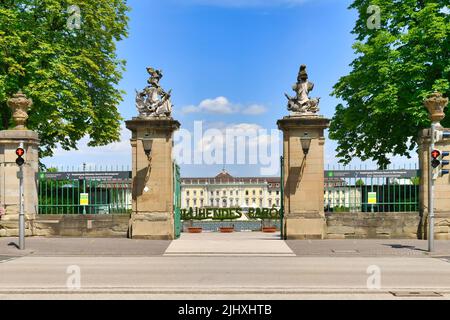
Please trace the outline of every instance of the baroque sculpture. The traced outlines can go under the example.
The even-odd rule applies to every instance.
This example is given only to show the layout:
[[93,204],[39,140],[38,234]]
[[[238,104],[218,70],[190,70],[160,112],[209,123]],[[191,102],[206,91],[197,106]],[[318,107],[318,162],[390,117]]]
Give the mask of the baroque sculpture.
[[306,70],[306,65],[301,65],[297,80],[297,83],[293,85],[293,90],[296,94],[293,98],[287,94],[285,94],[288,100],[288,110],[295,114],[304,115],[316,115],[319,111],[319,106],[320,98],[310,98],[309,93],[314,89],[314,83],[308,81],[308,76]]
[[165,92],[162,88],[159,83],[163,75],[162,70],[157,70],[148,66],[147,71],[150,76],[149,80],[147,81],[149,85],[140,92],[136,90],[136,104],[139,114],[139,118],[171,118],[172,104],[170,100],[171,96],[171,89],[169,92]]

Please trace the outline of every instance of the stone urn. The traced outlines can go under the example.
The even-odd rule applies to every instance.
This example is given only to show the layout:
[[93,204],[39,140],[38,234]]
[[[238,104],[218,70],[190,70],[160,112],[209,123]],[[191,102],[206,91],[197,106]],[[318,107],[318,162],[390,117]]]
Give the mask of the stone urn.
[[32,100],[27,98],[20,90],[18,93],[14,94],[12,98],[10,98],[7,102],[8,107],[11,109],[13,119],[16,125],[15,130],[26,130],[26,122],[28,118],[28,111],[31,107],[33,103]]
[[424,104],[427,108],[430,114],[430,117],[433,123],[438,123],[445,118],[445,114],[444,110],[448,103],[448,98],[444,98],[442,94],[438,92],[434,92],[429,98],[424,101]]

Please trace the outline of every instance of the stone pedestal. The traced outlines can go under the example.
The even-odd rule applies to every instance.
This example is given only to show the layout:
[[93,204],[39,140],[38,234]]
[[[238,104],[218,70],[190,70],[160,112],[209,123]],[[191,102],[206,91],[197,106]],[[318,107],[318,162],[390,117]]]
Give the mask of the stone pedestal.
[[[324,131],[329,125],[330,120],[319,116],[288,116],[277,122],[279,129],[283,131],[284,178],[284,199],[285,227],[287,239],[323,239],[325,235],[326,221],[324,211]],[[300,138],[304,136],[306,132],[311,139],[310,150],[307,155],[304,154]]]
[[39,138],[36,132],[28,130],[6,130],[0,132],[0,204],[6,207],[6,215],[1,218],[0,223],[0,236],[16,236],[18,233],[18,216],[20,209],[19,184],[19,180],[18,176],[19,168],[15,161],[17,157],[16,150],[22,141],[25,150],[23,170],[24,174],[24,209],[26,217],[26,228],[30,230],[28,221],[32,220],[37,212],[38,205],[37,186],[36,175],[39,168],[38,163],[39,159],[38,156]]
[[[173,133],[181,126],[178,121],[167,118],[143,119],[136,118],[126,122],[126,127],[132,131],[132,187],[132,215],[129,228],[129,234],[130,238],[153,239],[174,239],[174,223],[173,202],[174,192],[173,179],[174,175],[172,155],[173,141]],[[144,150],[143,139],[152,140],[151,162],[151,167],[149,172],[149,160]]]
[[[450,240],[450,175],[444,175],[443,177],[439,177],[435,180],[434,189],[434,202],[435,224],[435,240]],[[419,158],[420,168],[421,168],[419,201],[420,205],[420,214],[422,217],[423,225],[421,238],[428,239],[428,170],[432,156],[429,154],[430,138],[430,129],[424,129],[419,134]],[[450,151],[450,141],[446,140],[435,143],[435,148],[444,151]],[[450,131],[450,129],[443,129],[446,131]]]

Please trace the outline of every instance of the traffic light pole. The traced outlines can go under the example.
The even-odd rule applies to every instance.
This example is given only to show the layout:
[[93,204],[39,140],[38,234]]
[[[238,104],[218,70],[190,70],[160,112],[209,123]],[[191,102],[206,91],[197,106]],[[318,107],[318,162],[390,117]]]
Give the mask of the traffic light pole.
[[20,202],[19,223],[19,249],[24,251],[25,247],[25,226],[24,205],[24,179],[23,166],[19,166],[19,194]]
[[428,252],[434,252],[434,185],[433,172],[433,168],[431,164],[431,154],[435,147],[435,143],[434,139],[435,133],[435,125],[434,121],[431,126],[430,149],[429,148],[428,165],[429,169],[428,178],[428,223],[429,227],[428,234]]

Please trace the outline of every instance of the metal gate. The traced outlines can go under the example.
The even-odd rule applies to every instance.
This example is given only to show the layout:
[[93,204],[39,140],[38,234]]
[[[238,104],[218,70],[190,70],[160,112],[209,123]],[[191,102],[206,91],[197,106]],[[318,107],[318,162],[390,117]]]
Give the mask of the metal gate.
[[284,216],[284,158],[285,157],[281,156],[280,161],[280,196],[281,194],[280,201],[280,209],[279,213],[280,217],[280,232],[281,240],[285,240]]
[[174,231],[175,239],[176,239],[180,237],[182,225],[181,220],[181,185],[180,168],[175,162],[174,164]]

